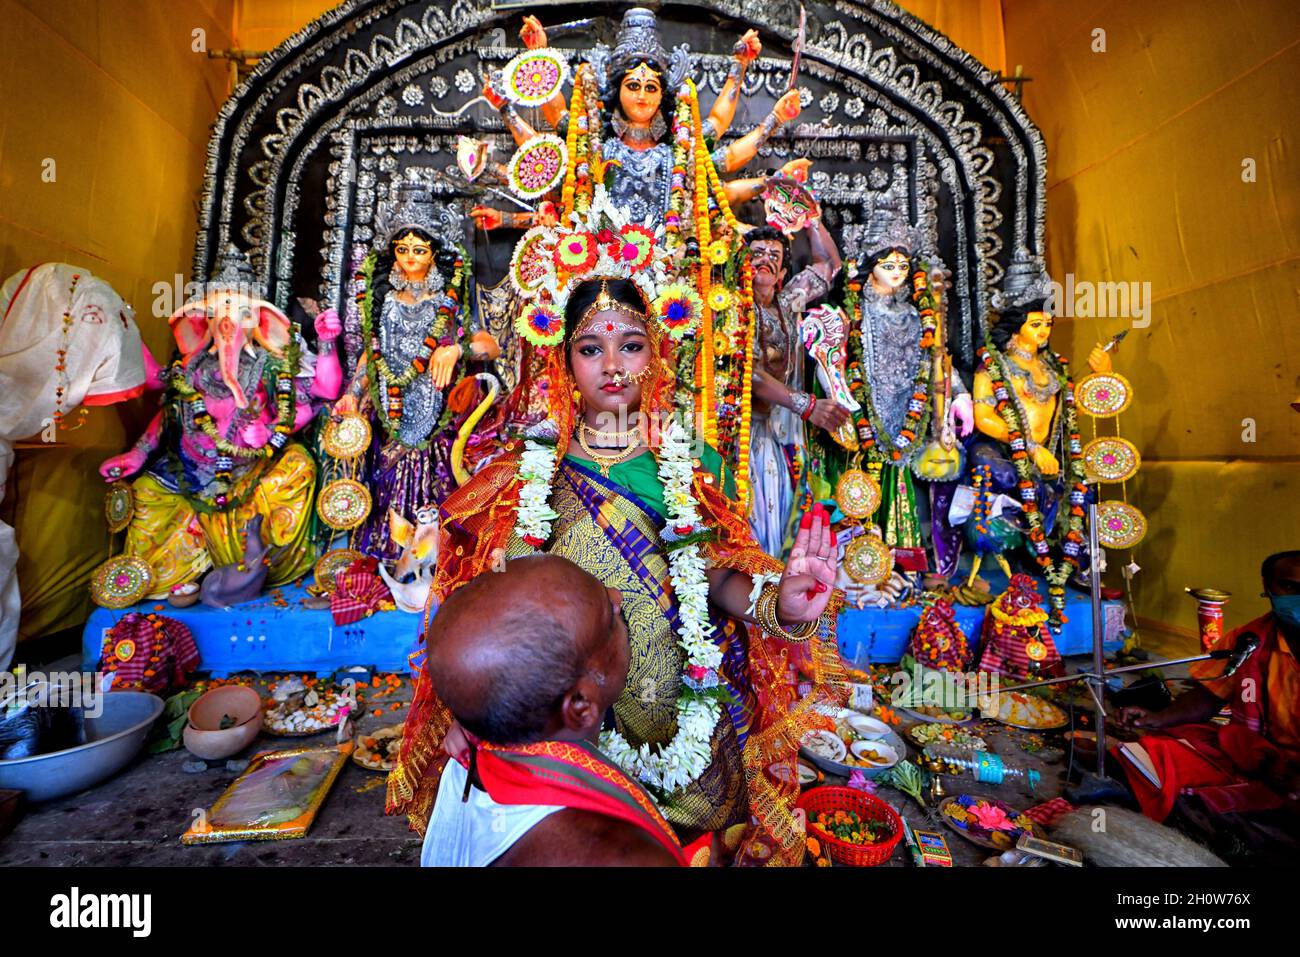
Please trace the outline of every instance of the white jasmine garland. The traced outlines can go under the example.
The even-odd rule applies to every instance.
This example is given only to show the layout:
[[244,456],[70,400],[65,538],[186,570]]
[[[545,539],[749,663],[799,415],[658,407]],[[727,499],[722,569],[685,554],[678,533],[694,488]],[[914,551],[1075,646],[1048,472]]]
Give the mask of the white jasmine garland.
[[[603,731],[600,740],[602,750],[630,774],[669,793],[692,783],[707,769],[711,756],[711,740],[722,711],[718,701],[710,697],[679,697],[677,704],[677,732],[669,743],[653,751],[649,743],[635,749],[618,731]],[[712,639],[708,611],[708,587],[705,558],[698,542],[672,549],[668,554],[671,581],[679,606],[678,642],[684,653],[684,670],[702,668],[715,674],[721,663],[721,651]],[[662,435],[659,458],[659,473],[669,514],[669,530],[680,537],[699,529],[701,521],[693,492],[694,471],[690,445],[678,423],[673,423]]]
[[525,439],[525,449],[521,456],[517,474],[522,483],[516,515],[515,533],[537,548],[549,538],[552,523],[558,516],[549,505],[549,498],[557,461],[557,446],[529,439]]

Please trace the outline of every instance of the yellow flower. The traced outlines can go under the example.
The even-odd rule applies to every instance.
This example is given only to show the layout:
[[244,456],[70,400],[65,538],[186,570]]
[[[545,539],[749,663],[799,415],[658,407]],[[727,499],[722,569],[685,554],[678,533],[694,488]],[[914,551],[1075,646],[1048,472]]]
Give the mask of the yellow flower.
[[[713,286],[709,293],[707,301],[710,309],[715,312],[721,312],[727,309],[731,306],[733,299],[732,295],[725,287],[719,286]],[[711,246],[710,251],[715,247]]]
[[707,255],[710,262],[716,265],[721,265],[725,263],[729,257],[730,252],[729,245],[720,239],[708,245]]

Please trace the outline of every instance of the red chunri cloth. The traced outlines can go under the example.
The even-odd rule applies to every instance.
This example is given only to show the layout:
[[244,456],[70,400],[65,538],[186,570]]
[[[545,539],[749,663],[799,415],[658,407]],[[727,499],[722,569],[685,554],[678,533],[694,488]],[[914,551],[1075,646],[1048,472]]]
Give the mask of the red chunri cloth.
[[[109,632],[105,639],[101,666],[107,671],[116,660],[116,674],[110,690],[138,690],[159,693],[185,684],[189,674],[196,670],[202,660],[190,630],[183,623],[165,616],[133,612],[124,616]],[[161,649],[154,648],[161,637]]]
[[382,604],[393,600],[389,589],[376,573],[377,563],[374,558],[356,559],[348,568],[335,576],[335,589],[331,595],[330,606],[335,624],[342,625],[354,623],[380,609]]

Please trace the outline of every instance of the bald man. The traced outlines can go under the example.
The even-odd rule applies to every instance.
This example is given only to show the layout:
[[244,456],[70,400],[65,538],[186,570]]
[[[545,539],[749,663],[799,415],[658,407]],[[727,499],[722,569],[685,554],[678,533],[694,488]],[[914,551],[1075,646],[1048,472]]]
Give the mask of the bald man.
[[438,694],[457,720],[446,742],[458,759],[447,762],[422,848],[421,863],[426,866],[524,866],[579,865],[671,866],[685,861],[674,834],[644,789],[598,751],[595,743],[605,715],[625,687],[629,658],[628,629],[621,610],[622,596],[566,559],[542,555],[514,559],[501,573],[482,575],[445,600],[429,627],[427,666]]

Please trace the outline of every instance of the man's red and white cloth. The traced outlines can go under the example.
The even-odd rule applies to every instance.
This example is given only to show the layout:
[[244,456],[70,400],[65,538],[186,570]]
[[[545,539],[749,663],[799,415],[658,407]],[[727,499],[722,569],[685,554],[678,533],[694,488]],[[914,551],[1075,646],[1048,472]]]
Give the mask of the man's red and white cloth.
[[1300,704],[1293,693],[1295,659],[1269,614],[1227,635],[1222,646],[1231,648],[1245,632],[1259,636],[1260,646],[1230,678],[1213,678],[1201,669],[1192,669],[1210,690],[1230,703],[1232,714],[1228,724],[1221,726],[1212,723],[1172,726],[1139,738],[1161,783],[1157,788],[1122,755],[1118,759],[1145,815],[1163,823],[1179,795],[1197,794],[1215,813],[1249,813],[1277,809],[1284,801],[1269,783],[1286,780],[1295,753],[1277,743],[1292,741]]

